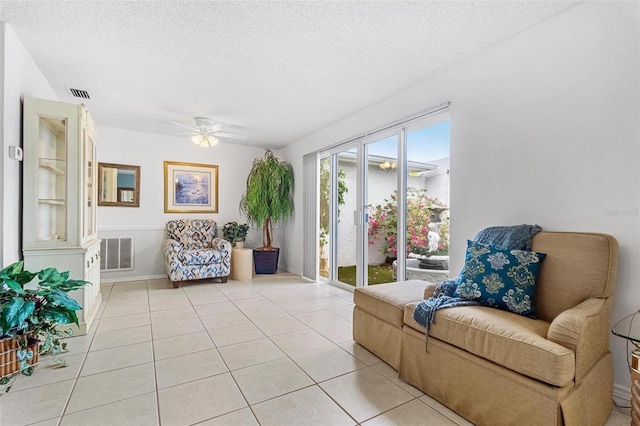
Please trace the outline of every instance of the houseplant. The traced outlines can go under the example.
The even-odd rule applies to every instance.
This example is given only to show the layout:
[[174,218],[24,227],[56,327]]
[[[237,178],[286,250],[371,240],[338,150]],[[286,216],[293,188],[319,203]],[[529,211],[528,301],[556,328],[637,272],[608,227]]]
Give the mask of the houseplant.
[[256,274],[271,274],[277,271],[279,248],[273,248],[273,225],[278,222],[285,221],[293,214],[294,206],[293,200],[294,180],[293,168],[289,162],[281,161],[274,156],[271,150],[266,150],[264,157],[255,159],[246,182],[246,188],[240,202],[240,210],[251,224],[262,227],[263,246],[254,250],[254,262]]
[[[67,362],[56,356],[66,350],[66,344],[59,340],[72,334],[71,330],[62,331],[59,326],[74,323],[78,325],[76,311],[83,308],[66,293],[80,288],[89,283],[86,281],[69,279],[69,272],[59,272],[54,268],[47,268],[35,273],[23,270],[23,262],[19,261],[8,266],[0,271],[0,346],[3,360],[0,373],[0,386],[6,386],[6,392],[11,388],[11,383],[18,373],[30,376],[33,372],[39,354],[51,354],[54,360],[65,366]],[[37,277],[39,282],[35,285],[30,282]]]
[[239,224],[235,221],[226,223],[223,228],[223,235],[225,239],[232,243],[233,246],[239,248],[243,248],[243,244],[246,238],[249,228],[249,224]]

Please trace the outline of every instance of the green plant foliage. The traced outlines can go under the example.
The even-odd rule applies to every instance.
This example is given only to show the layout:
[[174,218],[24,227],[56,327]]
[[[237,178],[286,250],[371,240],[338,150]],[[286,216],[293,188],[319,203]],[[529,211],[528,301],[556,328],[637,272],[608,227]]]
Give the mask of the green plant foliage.
[[[409,187],[407,191],[406,221],[407,233],[407,253],[439,255],[448,254],[449,219],[445,218],[439,232],[440,241],[436,252],[430,252],[428,245],[428,226],[433,214],[433,208],[441,209],[447,207],[436,198],[427,197],[426,189],[418,189]],[[398,217],[397,208],[397,190],[381,204],[374,206],[369,206],[368,234],[369,240],[369,245],[374,245],[377,240],[384,241],[380,248],[381,253],[389,258],[397,258],[397,221]]]
[[235,246],[237,242],[245,241],[249,228],[249,224],[239,224],[235,222],[230,222],[224,225],[223,230],[223,235],[225,239],[229,241]]
[[278,222],[285,221],[293,214],[294,208],[293,196],[294,184],[294,173],[291,164],[285,161],[281,161],[274,156],[271,150],[267,150],[263,158],[255,159],[251,170],[247,178],[245,191],[240,202],[240,211],[251,224],[262,227],[263,247],[271,249],[273,240],[273,225]]
[[[59,340],[70,335],[71,331],[59,331],[58,326],[66,324],[78,324],[78,318],[75,312],[82,307],[66,293],[91,283],[80,280],[69,280],[69,272],[59,272],[54,268],[48,268],[36,273],[23,270],[23,261],[8,266],[0,271],[0,338],[13,338],[18,342],[19,348],[17,355],[21,365],[21,372],[25,375],[31,375],[34,369],[26,362],[33,358],[32,347],[40,341],[40,354],[52,354],[55,360],[66,366],[65,360],[55,357],[66,349],[66,344]],[[0,385],[8,385],[6,389],[7,393],[11,387],[10,383],[16,374],[0,379]],[[39,281],[36,287],[26,286],[37,276]]]

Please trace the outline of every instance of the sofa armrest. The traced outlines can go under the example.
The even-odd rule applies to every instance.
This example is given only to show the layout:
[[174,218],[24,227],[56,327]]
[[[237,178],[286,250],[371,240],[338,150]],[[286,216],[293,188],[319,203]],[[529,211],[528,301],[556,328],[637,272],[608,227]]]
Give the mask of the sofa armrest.
[[211,247],[216,250],[225,252],[230,254],[232,249],[232,243],[222,238],[216,237],[212,242]]
[[172,239],[165,239],[162,244],[163,252],[165,257],[174,258],[179,258],[179,257],[183,250],[183,246],[177,241]]
[[433,296],[433,294],[438,284],[428,282],[425,288],[423,297],[425,300],[428,299]]
[[611,311],[612,298],[589,298],[576,306],[559,314],[552,322],[548,330],[547,339],[574,351],[576,362],[576,385],[579,385],[583,377],[600,357],[609,350],[609,322]]

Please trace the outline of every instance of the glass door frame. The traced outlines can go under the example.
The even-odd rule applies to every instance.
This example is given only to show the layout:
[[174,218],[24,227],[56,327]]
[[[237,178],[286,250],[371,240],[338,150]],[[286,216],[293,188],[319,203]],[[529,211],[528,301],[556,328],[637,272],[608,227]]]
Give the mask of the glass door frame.
[[[338,206],[337,199],[338,177],[338,154],[356,148],[356,211],[346,213],[345,219],[350,221],[353,214],[353,225],[356,229],[355,233],[356,243],[356,287],[366,286],[368,282],[368,202],[367,198],[368,158],[368,149],[370,144],[397,135],[397,162],[396,176],[398,199],[398,229],[405,229],[405,214],[406,192],[401,188],[406,187],[406,166],[407,162],[404,158],[406,150],[406,133],[404,128],[394,128],[359,139],[319,154],[318,162],[326,158],[330,158],[330,199],[329,206],[330,210],[329,231],[329,275],[328,280],[333,283],[348,286],[338,280],[337,266],[338,254],[338,240],[336,231],[338,227]],[[397,282],[405,279],[406,249],[406,232],[398,232],[398,255]]]
[[[338,153],[356,148],[356,205],[360,207],[353,212],[356,229],[356,287],[367,286],[368,228],[368,208],[366,196],[367,186],[368,152],[367,145],[394,135],[398,135],[397,148],[397,251],[397,262],[396,281],[404,281],[406,277],[406,220],[408,173],[407,142],[407,133],[445,121],[451,121],[448,102],[427,111],[370,132],[317,153],[318,169],[321,159],[331,157],[330,192],[329,266],[329,279],[320,277],[318,270],[319,261],[316,255],[316,276],[342,288],[353,289],[354,287],[338,281],[337,272],[337,243],[336,232],[338,221],[337,191],[338,185]],[[316,220],[316,247],[319,240],[319,220]],[[345,217],[350,221],[350,211]]]
[[406,159],[404,159],[406,148],[406,134],[404,128],[395,127],[385,131],[381,131],[360,140],[362,155],[361,161],[358,165],[362,171],[359,175],[362,179],[362,197],[357,200],[361,202],[361,225],[362,239],[358,245],[362,247],[362,266],[358,268],[363,272],[362,280],[356,282],[356,287],[368,286],[368,253],[369,249],[368,238],[368,214],[369,206],[368,193],[369,145],[393,136],[397,137],[396,142],[397,146],[396,155],[397,165],[396,169],[397,209],[396,247],[398,251],[397,256],[397,270],[396,281],[403,281],[405,277],[406,251],[406,232],[398,232],[406,227],[405,213],[406,193],[404,189],[402,176],[406,174]]
[[[353,287],[338,280],[338,270],[337,266],[338,254],[338,213],[339,207],[337,202],[338,196],[338,157],[340,153],[356,148],[356,156],[355,160],[356,168],[356,203],[359,204],[362,196],[362,186],[361,169],[359,165],[361,161],[361,144],[360,140],[355,140],[348,143],[340,145],[332,149],[319,153],[318,158],[318,165],[325,158],[330,158],[330,188],[329,195],[330,199],[329,204],[330,213],[329,224],[329,274],[328,281],[341,287],[349,289]],[[361,244],[356,244],[356,283],[361,282],[362,278],[363,258],[364,249]],[[356,241],[362,241],[362,226],[356,226],[355,222],[365,216],[356,216],[357,211],[353,212],[344,212],[345,216],[345,220],[351,221],[356,228]],[[319,220],[316,229],[316,234],[319,227]],[[319,272],[316,276],[320,277]]]

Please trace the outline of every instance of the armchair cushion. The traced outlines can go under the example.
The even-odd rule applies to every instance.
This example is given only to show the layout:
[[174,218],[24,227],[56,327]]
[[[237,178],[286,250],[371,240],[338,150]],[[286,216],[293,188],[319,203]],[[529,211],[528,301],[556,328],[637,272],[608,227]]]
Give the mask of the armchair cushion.
[[183,250],[182,255],[182,260],[185,265],[203,265],[215,262],[220,262],[222,257],[220,252],[214,249],[207,248],[203,249],[189,249]]

